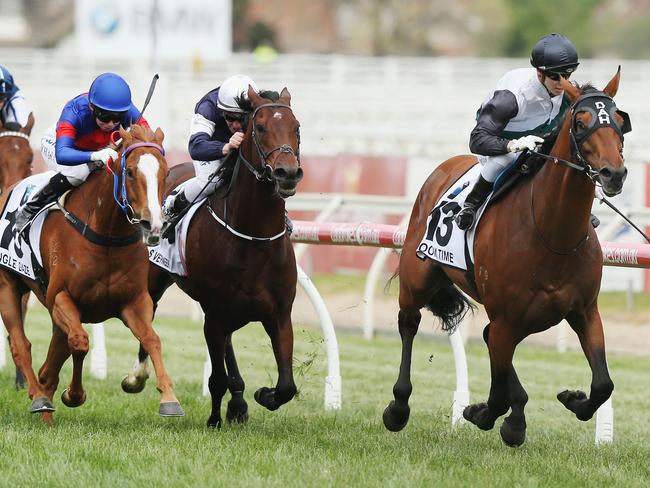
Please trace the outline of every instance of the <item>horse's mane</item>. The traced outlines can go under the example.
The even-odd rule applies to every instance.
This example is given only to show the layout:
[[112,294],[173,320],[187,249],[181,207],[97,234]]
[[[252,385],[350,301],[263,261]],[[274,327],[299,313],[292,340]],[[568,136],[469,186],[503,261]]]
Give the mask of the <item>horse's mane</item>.
[[[237,160],[239,155],[239,151],[231,151],[224,159],[216,173],[216,177],[222,181],[222,188],[227,189],[232,179]],[[241,97],[237,97],[236,101],[241,109],[246,113],[243,126],[247,128],[253,111],[252,102],[246,98]],[[258,93],[259,96],[272,102],[276,102],[279,98],[278,92],[270,90],[263,90]]]
[[22,127],[19,123],[15,122],[6,122],[4,125],[4,129],[8,131],[10,131],[19,132]]

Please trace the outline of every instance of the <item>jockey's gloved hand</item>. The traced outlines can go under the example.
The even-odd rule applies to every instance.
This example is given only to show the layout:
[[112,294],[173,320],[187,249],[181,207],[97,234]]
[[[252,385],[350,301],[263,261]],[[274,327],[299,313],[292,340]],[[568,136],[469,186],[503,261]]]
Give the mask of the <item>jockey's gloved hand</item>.
[[105,148],[98,151],[94,152],[89,156],[92,161],[99,161],[103,163],[103,164],[107,164],[110,160],[116,160],[118,156],[117,152],[111,148]]
[[545,140],[537,136],[532,135],[528,135],[518,139],[512,140],[508,142],[507,147],[508,151],[512,153],[517,152],[523,151],[525,149],[531,150],[535,150],[537,145],[542,144]]

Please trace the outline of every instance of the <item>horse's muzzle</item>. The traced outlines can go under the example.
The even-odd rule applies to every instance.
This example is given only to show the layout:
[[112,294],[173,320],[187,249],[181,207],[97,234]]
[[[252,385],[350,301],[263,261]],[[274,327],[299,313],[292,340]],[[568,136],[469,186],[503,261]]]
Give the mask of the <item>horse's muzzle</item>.
[[603,191],[607,197],[611,197],[621,193],[628,172],[627,168],[623,167],[614,169],[608,167],[604,167],[599,172],[599,178]]
[[287,198],[293,196],[296,192],[297,185],[304,175],[302,168],[298,167],[294,169],[276,168],[273,172],[273,179],[275,180],[278,194],[283,198]]
[[152,228],[151,223],[146,220],[141,220],[140,223],[143,233],[143,242],[148,246],[156,246],[159,244],[161,237],[161,228]]

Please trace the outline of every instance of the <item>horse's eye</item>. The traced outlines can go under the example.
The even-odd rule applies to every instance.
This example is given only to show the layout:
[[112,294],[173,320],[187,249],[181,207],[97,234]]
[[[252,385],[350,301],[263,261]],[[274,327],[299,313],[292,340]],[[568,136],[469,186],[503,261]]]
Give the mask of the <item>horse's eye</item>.
[[260,124],[256,124],[255,128],[257,132],[262,133],[266,132],[266,131],[265,127]]
[[578,120],[576,123],[576,128],[578,131],[582,131],[586,129],[586,127],[584,123],[582,121]]
[[133,168],[127,167],[126,171],[126,175],[128,178],[132,178],[134,177],[134,173],[132,169]]

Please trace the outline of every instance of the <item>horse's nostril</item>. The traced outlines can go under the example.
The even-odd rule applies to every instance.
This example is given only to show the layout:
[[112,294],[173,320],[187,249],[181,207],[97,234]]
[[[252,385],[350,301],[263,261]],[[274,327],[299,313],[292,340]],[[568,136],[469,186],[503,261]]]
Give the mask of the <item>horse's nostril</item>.
[[296,172],[296,177],[295,175],[296,180],[300,181],[303,178],[304,174],[302,168],[299,167]]
[[288,178],[288,173],[285,169],[281,168],[276,168],[274,171],[274,176],[278,179],[283,180]]
[[601,177],[608,180],[611,179],[612,175],[612,171],[607,168],[604,168],[599,171]]
[[151,224],[149,221],[145,220],[141,220],[140,223],[141,226],[146,230],[151,230]]

